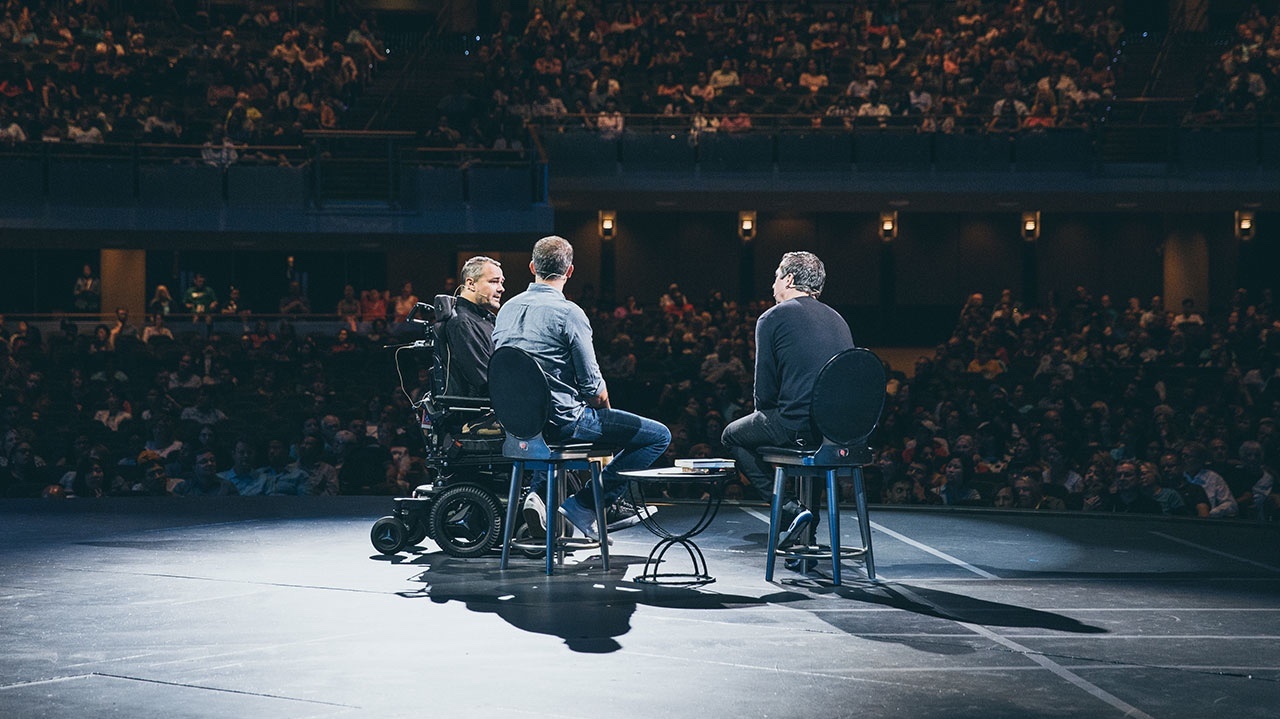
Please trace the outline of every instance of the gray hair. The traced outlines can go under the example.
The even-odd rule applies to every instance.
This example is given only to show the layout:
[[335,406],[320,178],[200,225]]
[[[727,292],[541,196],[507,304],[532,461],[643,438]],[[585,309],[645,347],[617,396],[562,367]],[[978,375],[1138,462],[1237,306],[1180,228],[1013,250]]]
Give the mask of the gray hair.
[[501,268],[501,263],[491,258],[484,256],[476,256],[467,260],[462,267],[461,272],[461,278],[464,284],[469,280],[474,281],[478,281],[482,275],[487,264],[491,264]]
[[573,263],[573,247],[565,238],[553,235],[541,239],[535,243],[532,254],[532,260],[536,276],[541,279],[555,279],[564,277]]
[[784,253],[776,273],[779,278],[791,275],[793,279],[793,285],[796,289],[809,294],[816,298],[820,295],[824,287],[826,275],[823,263],[817,256],[811,253],[801,251]]

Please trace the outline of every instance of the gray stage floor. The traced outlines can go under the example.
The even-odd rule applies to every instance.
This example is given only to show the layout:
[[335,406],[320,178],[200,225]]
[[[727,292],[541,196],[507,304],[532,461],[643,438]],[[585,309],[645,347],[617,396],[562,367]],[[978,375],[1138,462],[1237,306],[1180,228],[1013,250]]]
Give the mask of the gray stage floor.
[[[590,557],[548,578],[537,561],[520,558],[509,572],[498,571],[498,558],[450,559],[429,545],[391,559],[377,555],[367,540],[371,522],[391,508],[386,498],[228,500],[0,502],[0,717],[389,717],[941,717],[1275,717],[1280,711],[1280,547],[1277,532],[1252,525],[947,511],[872,511],[880,585],[872,585],[850,564],[843,588],[781,570],[772,584],[763,580],[764,507],[729,505],[700,541],[717,582],[699,590],[644,587],[631,582],[653,541],[642,527],[615,534],[614,570],[606,575]],[[693,510],[687,506],[662,508],[668,520]]]

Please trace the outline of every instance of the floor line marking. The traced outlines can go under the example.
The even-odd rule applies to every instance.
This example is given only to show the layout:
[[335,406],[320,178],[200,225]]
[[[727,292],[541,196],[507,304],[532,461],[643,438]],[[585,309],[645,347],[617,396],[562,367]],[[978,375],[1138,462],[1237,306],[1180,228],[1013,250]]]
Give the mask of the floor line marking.
[[330,636],[312,638],[290,642],[284,642],[245,646],[237,649],[215,653],[194,654],[164,661],[147,663],[146,667],[151,668],[195,662],[203,662],[213,659],[220,659],[268,651],[274,651],[282,648],[302,646],[324,642],[343,640],[353,637],[366,636],[362,633],[355,632]]
[[[985,571],[946,553],[918,542],[904,535],[889,529],[875,522],[870,522],[871,527],[876,530],[896,539],[901,542],[963,568],[985,579],[1001,579],[998,576]],[[759,519],[767,525],[770,525],[770,518],[757,510],[749,508],[743,508],[744,512]],[[885,581],[885,577],[880,577],[881,581]]]
[[[983,626],[953,619],[958,624],[995,643],[1010,649],[1042,667],[1064,680],[1125,714],[1126,717],[1135,717],[1139,719],[1155,719],[1149,715],[1106,691],[1046,656],[992,631]],[[891,591],[900,592],[908,598],[925,606],[935,606],[911,591],[895,585]],[[944,616],[948,614],[939,608],[935,608]]]
[[720,661],[694,657],[668,655],[664,654],[630,651],[628,655],[645,657],[667,661],[685,661],[705,665],[713,665],[739,669],[753,670],[810,677],[833,679],[855,680],[861,682],[899,686],[899,682],[893,682],[860,677],[855,677],[839,673],[792,669],[780,666],[771,666],[733,662]]
[[62,683],[69,681],[86,679],[94,677],[93,673],[82,674],[54,677],[43,679],[18,682],[4,685],[0,685],[0,691],[23,688],[48,684]]
[[924,544],[895,531],[889,529],[875,522],[871,522],[871,527],[919,550],[926,552],[965,569],[985,579],[1001,579],[1000,577],[977,567],[935,548]]
[[348,708],[360,708],[348,704],[266,693],[207,686],[183,682],[176,682],[140,677],[95,672],[92,676],[99,677],[112,678],[160,685],[195,689],[207,691],[275,699],[311,704]]
[[1186,540],[1158,531],[1151,530],[1150,533],[1176,543],[1198,549],[1205,552],[1220,556],[1251,565],[1266,569],[1272,572],[1280,573],[1280,567],[1252,560]]

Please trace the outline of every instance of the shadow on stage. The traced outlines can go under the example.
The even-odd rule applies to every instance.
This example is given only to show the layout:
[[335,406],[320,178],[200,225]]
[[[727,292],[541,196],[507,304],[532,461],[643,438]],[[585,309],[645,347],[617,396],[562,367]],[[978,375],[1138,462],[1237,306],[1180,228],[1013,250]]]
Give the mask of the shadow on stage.
[[[1107,630],[1060,614],[895,582],[872,583],[863,578],[861,583],[849,582],[842,586],[833,586],[826,579],[797,578],[783,580],[782,585],[805,590],[814,595],[834,595],[852,601],[897,609],[917,616],[986,627],[1036,628],[1069,634],[1106,634]],[[950,637],[943,633],[932,633],[928,636],[887,636],[879,632],[868,632],[866,624],[857,624],[856,618],[840,613],[821,613],[819,617],[838,630],[870,640],[905,645],[917,650],[943,655],[971,654],[991,650],[991,642],[977,634],[965,633]],[[880,628],[892,631],[888,626]]]
[[472,612],[496,614],[512,626],[527,632],[560,637],[571,651],[586,653],[611,653],[622,648],[617,639],[631,630],[630,620],[638,605],[675,609],[720,610],[788,603],[810,599],[800,592],[780,591],[760,597],[733,595],[689,588],[640,584],[625,579],[629,566],[645,564],[644,557],[610,554],[611,571],[602,573],[597,560],[578,566],[563,566],[553,575],[545,575],[542,561],[514,563],[508,570],[500,570],[496,559],[457,559],[438,551],[419,555],[404,563],[426,567],[410,581],[422,583],[420,588],[396,593],[403,598],[426,598],[436,603],[461,602]]

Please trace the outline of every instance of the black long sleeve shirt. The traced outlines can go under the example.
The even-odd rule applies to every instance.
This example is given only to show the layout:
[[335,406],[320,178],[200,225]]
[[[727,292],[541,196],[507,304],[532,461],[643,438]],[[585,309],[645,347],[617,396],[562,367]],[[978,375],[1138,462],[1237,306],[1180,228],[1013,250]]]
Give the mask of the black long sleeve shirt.
[[854,346],[849,326],[838,312],[809,295],[778,303],[759,317],[756,327],[755,408],[760,411],[779,408],[783,424],[790,430],[804,434],[811,432],[810,409],[813,387],[820,369],[835,355]]
[[488,397],[488,372],[489,360],[494,350],[493,332],[495,315],[459,296],[456,303],[455,316],[444,324],[444,337],[448,349],[447,362],[448,375],[446,394],[455,396]]

